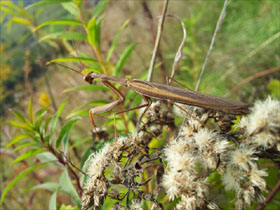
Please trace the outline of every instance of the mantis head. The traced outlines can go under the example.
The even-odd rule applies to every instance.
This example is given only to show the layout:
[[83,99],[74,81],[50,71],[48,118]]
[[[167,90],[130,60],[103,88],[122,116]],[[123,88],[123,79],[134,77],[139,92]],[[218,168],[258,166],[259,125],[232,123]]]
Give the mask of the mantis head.
[[95,78],[93,76],[92,78],[92,73],[94,72],[90,72],[84,76],[84,80],[90,84],[93,84],[93,82]]

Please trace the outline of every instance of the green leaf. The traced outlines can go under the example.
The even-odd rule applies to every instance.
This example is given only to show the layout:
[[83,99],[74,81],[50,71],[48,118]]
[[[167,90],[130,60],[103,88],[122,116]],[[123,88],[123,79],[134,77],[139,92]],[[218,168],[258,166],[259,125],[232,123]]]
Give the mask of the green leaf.
[[101,22],[103,18],[104,17],[101,17],[97,20],[96,25],[96,38],[95,36],[96,44],[99,48],[100,47],[100,43],[101,29]]
[[87,91],[93,91],[104,90],[106,91],[110,89],[106,87],[101,85],[81,85],[83,86],[78,86],[71,88],[67,88],[69,89],[64,90],[64,93],[74,91],[80,91],[78,90]]
[[50,143],[51,145],[53,135],[54,133],[54,129],[56,128],[57,122],[59,118],[60,117],[66,103],[68,99],[67,98],[65,99],[64,100],[58,109],[58,110],[54,117],[51,125],[50,134]]
[[25,122],[25,118],[23,114],[19,111],[12,109],[14,110],[11,110],[18,120],[22,122]]
[[[88,65],[92,67],[93,68],[95,69],[85,69],[90,72],[91,71],[97,72],[100,73],[101,71],[100,65],[99,64],[97,60],[96,62],[96,60],[89,57],[70,57],[68,58],[60,58],[54,59],[48,62],[47,61],[47,65],[51,64],[51,63],[68,62],[76,62],[80,63],[83,62]],[[82,73],[85,74],[84,71],[86,70],[83,70]]]
[[96,24],[96,17],[95,19],[94,15],[88,23],[87,27],[88,31],[88,35],[87,37],[88,41],[92,46],[96,46],[96,35],[97,31]]
[[42,38],[39,39],[39,42],[45,41],[49,39],[54,39],[71,40],[75,40],[84,41],[86,40],[86,36],[83,34],[77,32],[73,32],[67,31],[67,32],[66,34],[63,30],[63,32],[58,32],[52,33],[42,37]]
[[19,17],[12,17],[11,20],[16,23],[22,24],[28,26],[32,26],[32,24],[28,19]]
[[81,5],[83,0],[73,0],[74,4],[78,5],[76,6],[80,8],[81,8]]
[[73,25],[71,26],[77,25],[81,25],[82,23],[80,21],[76,20],[51,20],[53,21],[48,21],[41,24],[32,30],[34,32],[45,26],[50,25]]
[[43,108],[39,110],[38,110],[35,115],[35,119],[37,120],[44,116],[47,112],[48,111],[44,108]]
[[102,0],[98,2],[98,3],[94,8],[92,13],[94,17],[96,17],[100,15],[106,7],[109,1],[110,0]]
[[21,134],[23,135],[18,135],[12,138],[8,144],[7,144],[6,148],[7,150],[10,146],[15,144],[22,140],[22,139],[31,138],[30,136],[26,134]]
[[271,80],[267,86],[267,88],[270,92],[272,96],[278,99],[280,99],[280,80],[274,79],[272,80]]
[[120,58],[117,64],[116,65],[113,76],[119,76],[121,72],[123,69],[123,67],[126,61],[133,51],[137,44],[135,43],[133,43],[129,45],[123,53]]
[[44,128],[45,132],[49,131],[48,130],[49,125],[50,121],[54,118],[52,117],[50,117],[46,120]]
[[18,162],[28,158],[34,156],[38,154],[46,151],[46,149],[44,148],[40,148],[38,149],[32,149],[25,152],[18,157],[13,161],[12,160],[12,164],[14,164]]
[[13,148],[13,152],[15,152],[23,148],[37,145],[38,146],[39,146],[37,142],[28,142],[21,144],[21,145],[14,149]]
[[46,64],[48,65],[52,63],[67,62],[84,62],[97,63],[99,62],[95,60],[95,59],[83,57],[70,57],[66,58],[61,58],[53,59],[47,62]]
[[57,159],[56,156],[55,157],[52,153],[48,152],[44,152],[39,154],[38,153],[37,157],[40,161],[45,163],[48,162],[54,162],[54,163],[59,165],[60,164]]
[[33,133],[34,133],[34,131],[32,127],[28,124],[26,123],[16,122],[11,120],[10,122],[12,126],[17,127],[23,129],[27,131],[29,131]]
[[48,190],[52,192],[56,191],[56,190],[60,185],[58,183],[54,182],[46,182],[42,184],[40,184],[32,188],[32,190],[36,190],[43,189]]
[[92,106],[101,106],[109,103],[109,101],[105,100],[93,100],[95,101],[91,101],[87,103],[87,105]]
[[74,199],[75,203],[77,203],[77,206],[80,202],[80,199],[78,194],[74,187],[70,178],[68,174],[67,168],[65,167],[64,171],[61,176],[59,181],[60,183],[61,188]]
[[57,209],[57,205],[56,201],[57,197],[57,191],[53,192],[53,193],[50,199],[49,204],[49,210],[56,210]]
[[44,116],[47,112],[45,108],[42,109],[37,112],[36,112],[35,116],[36,120],[35,125],[35,130],[38,132],[40,132],[40,127],[44,119]]
[[68,3],[63,3],[61,4],[64,9],[68,11],[68,12],[76,17],[79,17],[79,12],[76,6],[73,2],[66,2]]
[[29,119],[33,126],[34,122],[34,119],[33,114],[34,116],[33,107],[33,102],[31,97],[29,100],[28,107],[28,111]]
[[114,40],[113,40],[111,45],[108,51],[106,60],[108,63],[113,53],[117,43],[120,35],[122,31],[123,31],[130,21],[129,19],[125,21],[121,27],[118,33],[115,35]]
[[75,124],[79,119],[82,119],[80,118],[74,118],[72,119],[65,124],[62,128],[60,132],[59,137],[56,143],[56,147],[57,149],[60,145],[62,141],[63,142],[63,146],[62,147],[65,155],[68,147],[68,145],[69,135],[71,131],[71,130]]
[[46,0],[44,1],[39,1],[29,5],[26,7],[25,8],[26,10],[30,9],[34,7],[39,7],[46,6],[54,4],[60,4],[64,2],[69,2],[73,0],[67,0],[51,1]]
[[33,171],[37,168],[43,165],[45,163],[41,163],[41,164],[36,165],[29,168],[23,171],[16,177],[10,182],[9,183],[3,191],[1,196],[1,200],[0,204],[2,205],[5,197],[8,192],[12,189],[12,187],[24,177],[28,174]]
[[89,110],[87,109],[85,110],[79,110],[71,112],[70,114],[66,116],[66,120],[67,119],[74,117],[80,117],[89,116]]

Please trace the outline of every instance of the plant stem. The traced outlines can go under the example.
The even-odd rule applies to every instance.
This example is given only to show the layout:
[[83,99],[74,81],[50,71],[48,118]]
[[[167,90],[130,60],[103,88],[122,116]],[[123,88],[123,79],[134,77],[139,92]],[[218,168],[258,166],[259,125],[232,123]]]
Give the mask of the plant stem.
[[260,210],[264,209],[273,198],[277,193],[280,189],[280,179],[278,182],[267,196],[264,202],[262,203],[258,206],[257,207],[255,210]]
[[163,28],[165,18],[167,10],[169,0],[165,0],[164,6],[163,10],[162,15],[159,21],[160,21],[158,25],[158,30],[155,44],[154,48],[150,65],[148,74],[147,81],[149,81],[149,83],[152,79],[152,75],[155,64],[156,57],[158,49],[159,49],[159,45]]

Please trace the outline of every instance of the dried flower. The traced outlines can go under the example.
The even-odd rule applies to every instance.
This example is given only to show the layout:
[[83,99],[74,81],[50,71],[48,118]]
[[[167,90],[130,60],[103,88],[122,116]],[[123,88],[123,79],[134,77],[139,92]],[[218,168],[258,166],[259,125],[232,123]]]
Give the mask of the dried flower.
[[255,163],[256,162],[258,158],[253,155],[256,153],[256,152],[254,148],[252,147],[248,147],[244,145],[241,145],[240,147],[235,150],[230,152],[229,155],[230,164],[235,168],[239,168],[240,170],[244,170],[248,172]]
[[130,206],[130,210],[143,210],[143,208],[141,206],[141,200],[139,199],[133,199],[132,201],[132,205]]
[[256,145],[265,148],[263,149],[277,148],[278,151],[280,151],[280,134],[279,136],[280,130],[280,102],[269,97],[264,101],[260,101],[256,102],[253,108],[251,108],[251,114],[247,117],[242,118],[238,126],[243,129],[245,129],[246,136],[249,136],[248,140]]

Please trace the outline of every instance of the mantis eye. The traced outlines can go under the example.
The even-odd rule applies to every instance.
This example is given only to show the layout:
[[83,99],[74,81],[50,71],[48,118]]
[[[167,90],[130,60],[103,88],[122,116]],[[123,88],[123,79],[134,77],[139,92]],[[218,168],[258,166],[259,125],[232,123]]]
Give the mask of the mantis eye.
[[89,73],[88,74],[84,76],[84,80],[90,84],[93,84],[94,78],[94,76],[93,78],[91,74],[94,72],[91,72]]

